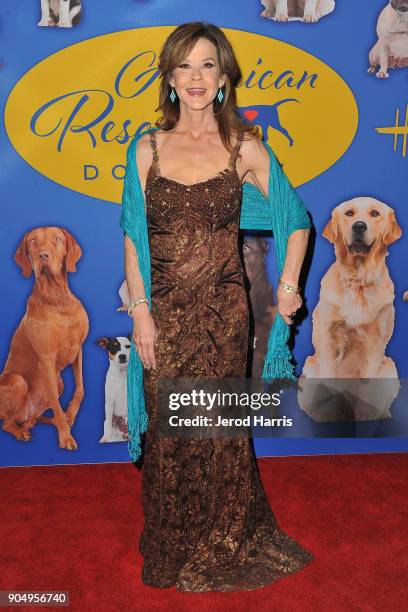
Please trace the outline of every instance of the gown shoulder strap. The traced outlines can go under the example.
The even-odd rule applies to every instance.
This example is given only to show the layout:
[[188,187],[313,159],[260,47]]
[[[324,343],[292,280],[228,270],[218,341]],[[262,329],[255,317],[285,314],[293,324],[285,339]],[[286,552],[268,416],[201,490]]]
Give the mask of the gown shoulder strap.
[[244,134],[243,132],[239,132],[237,136],[237,140],[233,148],[229,161],[229,168],[233,168],[235,164],[237,158],[242,144]]
[[150,132],[150,143],[152,147],[153,155],[153,160],[152,165],[156,172],[157,173],[159,173],[160,169],[159,168],[159,159],[157,151],[157,142],[155,132],[155,130]]

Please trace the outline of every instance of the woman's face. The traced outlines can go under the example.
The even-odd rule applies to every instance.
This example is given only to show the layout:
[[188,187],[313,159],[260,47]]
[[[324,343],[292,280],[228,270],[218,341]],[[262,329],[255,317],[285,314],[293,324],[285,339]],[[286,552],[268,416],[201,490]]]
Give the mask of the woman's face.
[[184,104],[190,108],[196,110],[203,109],[211,104],[218,92],[219,87],[223,86],[225,82],[225,75],[221,75],[215,46],[212,42],[205,38],[199,38],[189,55],[172,71],[172,77],[169,82],[171,86],[175,88],[177,94],[180,99],[180,104]]

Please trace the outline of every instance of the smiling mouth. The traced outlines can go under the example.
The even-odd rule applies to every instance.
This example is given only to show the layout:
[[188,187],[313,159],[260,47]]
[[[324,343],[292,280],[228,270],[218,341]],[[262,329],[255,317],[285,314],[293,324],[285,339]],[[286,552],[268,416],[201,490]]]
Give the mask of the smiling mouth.
[[360,254],[367,254],[371,249],[375,241],[374,239],[371,244],[367,244],[362,241],[358,240],[356,240],[350,244],[347,245],[350,252]]
[[206,91],[206,89],[202,88],[188,88],[187,91],[189,95],[194,96],[199,96],[203,95]]

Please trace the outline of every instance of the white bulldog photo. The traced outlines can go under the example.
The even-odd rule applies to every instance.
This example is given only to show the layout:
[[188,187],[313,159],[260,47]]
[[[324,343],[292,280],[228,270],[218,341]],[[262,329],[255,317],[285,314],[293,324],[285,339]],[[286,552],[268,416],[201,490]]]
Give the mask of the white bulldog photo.
[[261,4],[265,7],[260,16],[264,18],[268,18],[280,22],[299,20],[308,23],[312,23],[316,22],[322,17],[334,11],[335,7],[335,0],[261,0]]
[[388,68],[402,68],[408,66],[408,0],[391,0],[381,12],[377,24],[377,31],[378,40],[369,53],[369,64],[368,73],[375,74],[377,78],[385,79],[389,77]]

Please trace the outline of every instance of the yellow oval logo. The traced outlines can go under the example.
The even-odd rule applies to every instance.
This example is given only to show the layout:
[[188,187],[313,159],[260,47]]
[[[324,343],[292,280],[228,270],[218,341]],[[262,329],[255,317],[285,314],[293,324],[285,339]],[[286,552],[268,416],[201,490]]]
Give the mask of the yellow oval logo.
[[[121,202],[126,146],[133,135],[153,125],[158,116],[155,112],[158,102],[158,53],[165,39],[175,27],[161,26],[122,31],[96,37],[70,46],[46,58],[26,73],[13,88],[5,107],[5,124],[8,135],[17,152],[33,167],[48,178],[71,189],[96,198],[114,202]],[[239,112],[250,122],[260,125],[265,138],[283,163],[285,171],[295,187],[317,176],[336,162],[345,152],[353,140],[358,125],[358,108],[352,92],[339,75],[322,61],[300,49],[286,43],[260,35],[226,28],[225,32],[234,47],[243,75],[238,91]]]

